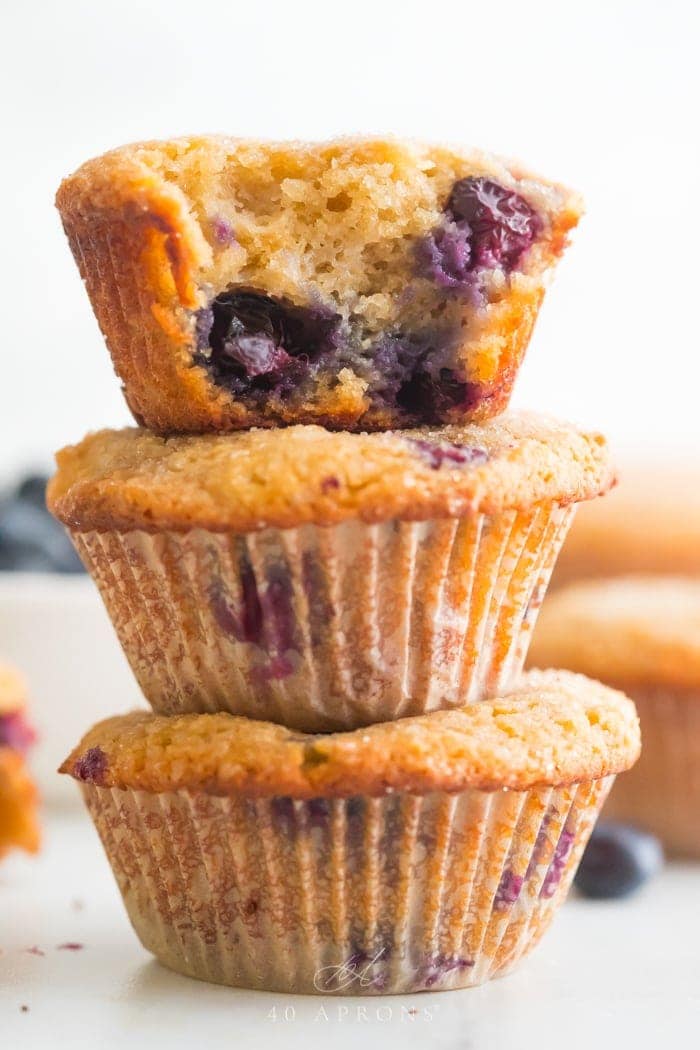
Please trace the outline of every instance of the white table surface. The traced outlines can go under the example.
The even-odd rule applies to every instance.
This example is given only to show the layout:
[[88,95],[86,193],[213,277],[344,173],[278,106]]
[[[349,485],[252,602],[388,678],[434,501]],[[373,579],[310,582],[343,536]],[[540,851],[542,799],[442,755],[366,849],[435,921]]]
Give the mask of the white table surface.
[[[630,901],[597,903],[571,898],[543,942],[513,975],[474,990],[370,999],[289,996],[241,991],[199,983],[169,972],[145,953],[132,933],[96,835],[85,813],[48,814],[45,847],[39,859],[13,855],[0,866],[0,1047],[15,1050],[39,1048],[82,1050],[157,1048],[200,1050],[330,1047],[334,1050],[402,1047],[462,1048],[469,1050],[603,1050],[690,1048],[700,1045],[700,866],[674,865]],[[58,949],[65,942],[81,943],[81,950]],[[29,953],[35,945],[44,955]]]

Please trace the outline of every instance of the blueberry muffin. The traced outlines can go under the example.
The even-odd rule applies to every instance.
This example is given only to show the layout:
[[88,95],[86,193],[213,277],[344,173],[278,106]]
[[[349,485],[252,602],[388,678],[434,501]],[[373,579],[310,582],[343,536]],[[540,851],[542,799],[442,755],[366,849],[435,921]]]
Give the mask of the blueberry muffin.
[[614,477],[603,437],[537,416],[511,415],[480,425],[357,435],[307,425],[223,435],[159,437],[143,430],[102,431],[59,453],[57,473],[47,490],[50,509],[65,524],[99,588],[129,661],[150,704],[160,714],[225,710],[309,731],[344,729],[493,696],[520,671],[538,607],[575,504],[606,491]]
[[196,137],[127,146],[88,162],[60,186],[57,203],[70,244],[135,419],[157,432],[199,432],[314,422],[333,428],[370,430],[483,420],[504,410],[543,296],[547,278],[582,210],[576,195],[484,153],[384,139],[344,139],[323,143],[273,143],[221,137]]
[[631,775],[622,779],[610,799],[606,813],[609,817],[639,825],[657,834],[670,854],[700,857],[700,580],[657,577],[629,577],[573,584],[551,596],[545,604],[528,659],[535,667],[552,663],[595,676],[629,694],[637,705],[644,738],[642,759]]
[[622,695],[578,676],[548,672],[530,674],[506,696],[456,710],[409,718],[349,733],[313,736],[223,713],[169,718],[140,713],[110,719],[92,728],[61,768],[79,781],[139,939],[165,965],[193,977],[231,985],[279,991],[337,994],[385,994],[464,987],[504,974],[536,944],[567,892],[583,848],[615,775],[636,761],[640,734],[633,704]]
[[0,664],[0,859],[12,849],[17,848],[30,852],[37,852],[39,845],[39,831],[37,817],[37,791],[26,766],[25,755],[35,738],[35,734],[25,715],[25,685],[15,671],[5,665]]
[[644,465],[637,463],[622,467],[620,483],[609,498],[581,509],[562,551],[552,578],[552,588],[576,579],[642,574],[700,576],[700,471],[692,466]]

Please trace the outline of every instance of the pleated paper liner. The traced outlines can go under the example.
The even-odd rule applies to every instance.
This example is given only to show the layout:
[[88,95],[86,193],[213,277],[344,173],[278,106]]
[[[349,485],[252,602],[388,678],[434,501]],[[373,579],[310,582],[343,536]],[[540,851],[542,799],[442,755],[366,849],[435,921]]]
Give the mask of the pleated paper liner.
[[671,855],[700,858],[700,691],[676,688],[629,685],[625,687],[636,704],[642,728],[643,746],[641,758],[633,770],[619,781],[606,806],[605,817],[635,824],[652,832],[662,841],[667,852]]
[[83,793],[111,864],[134,929],[146,949],[168,967],[195,978],[239,987],[301,993],[373,995],[469,987],[507,973],[539,940],[567,892],[590,831],[614,777],[610,776],[565,787],[544,787],[523,791],[466,790],[460,793],[396,794],[381,798],[319,799],[310,800],[225,798],[181,791],[160,794],[83,785]]
[[190,531],[73,532],[75,545],[96,582],[129,661],[148,702],[159,713],[228,711],[306,731],[342,730],[464,704],[497,694],[520,674],[541,600],[574,509],[549,503],[528,510],[444,520],[366,524],[354,520],[331,527],[310,526],[245,534]]

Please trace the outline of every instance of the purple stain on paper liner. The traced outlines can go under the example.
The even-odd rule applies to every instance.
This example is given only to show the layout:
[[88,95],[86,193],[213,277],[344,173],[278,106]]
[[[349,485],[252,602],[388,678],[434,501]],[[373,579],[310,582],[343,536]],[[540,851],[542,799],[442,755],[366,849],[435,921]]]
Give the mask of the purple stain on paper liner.
[[315,798],[307,801],[304,805],[305,821],[307,828],[316,828],[325,829],[328,825],[331,814],[331,804],[329,800],[324,798]]
[[273,825],[277,831],[289,835],[296,830],[296,813],[293,799],[289,797],[274,797],[270,803],[270,809]]
[[294,591],[291,576],[285,565],[273,564],[268,569],[266,575],[266,585],[261,598],[265,628],[269,638],[268,648],[280,654],[298,649],[296,634],[296,618],[294,606]]
[[282,679],[293,673],[295,665],[288,654],[299,651],[292,579],[285,565],[275,563],[267,568],[262,587],[258,582],[254,569],[246,555],[239,562],[240,597],[237,603],[233,601],[219,579],[209,587],[209,600],[215,620],[222,631],[240,642],[256,645],[268,655],[268,661],[254,669],[255,677],[261,681]]
[[418,969],[417,976],[418,987],[431,988],[456,971],[462,971],[472,968],[474,964],[473,960],[458,956],[452,956],[440,954],[429,956],[422,966]]
[[505,910],[517,901],[520,895],[525,880],[524,876],[517,874],[510,869],[506,869],[501,878],[494,900],[493,907],[495,911],[501,911]]
[[215,581],[209,588],[209,598],[216,621],[223,631],[238,641],[261,645],[263,636],[263,613],[255,573],[251,564],[247,557],[242,557],[238,565],[240,592],[240,600],[235,609],[224,590],[223,581]]
[[319,647],[322,643],[327,632],[331,626],[335,612],[334,605],[329,590],[325,572],[315,552],[307,550],[302,553],[302,585],[307,602],[311,641],[312,647]]
[[289,797],[276,797],[271,800],[270,807],[273,823],[276,829],[287,835],[295,834],[298,830],[325,829],[328,825],[331,814],[331,801],[322,797],[303,801],[297,808],[293,799]]
[[23,712],[15,711],[8,714],[0,714],[0,747],[6,746],[23,754],[36,742],[36,732],[27,720]]
[[74,763],[73,774],[76,779],[98,785],[103,784],[108,765],[107,754],[99,747],[94,747],[89,749]]
[[444,465],[450,468],[465,466],[478,466],[488,461],[488,453],[484,448],[477,446],[466,446],[451,442],[436,444],[426,440],[409,438],[411,445],[417,449],[422,457],[431,469],[438,470]]
[[294,663],[285,655],[275,655],[265,664],[254,667],[251,672],[251,678],[257,682],[277,681],[282,680],[294,673]]
[[561,833],[553,854],[552,860],[545,876],[540,892],[540,897],[547,899],[552,897],[561,880],[568,859],[575,841],[575,833],[573,829],[564,827]]
[[74,952],[79,951],[84,949],[85,945],[79,942],[65,942],[56,946],[56,950],[65,950]]

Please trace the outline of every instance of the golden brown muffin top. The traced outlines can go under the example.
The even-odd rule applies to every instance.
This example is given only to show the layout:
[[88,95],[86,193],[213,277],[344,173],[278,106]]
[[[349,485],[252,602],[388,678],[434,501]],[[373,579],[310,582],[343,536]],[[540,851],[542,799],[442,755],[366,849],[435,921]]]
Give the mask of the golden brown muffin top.
[[547,598],[541,612],[529,655],[530,665],[546,666],[551,663],[613,682],[629,684],[662,684],[694,688],[700,687],[700,581],[675,577],[631,577],[583,582],[566,587]]
[[635,706],[622,694],[580,676],[552,671],[528,673],[510,695],[461,708],[379,724],[351,732],[309,736],[279,726],[222,713],[165,717],[139,712],[103,721],[90,730],[59,771],[102,786],[159,792],[182,789],[200,790],[215,795],[318,797],[380,796],[396,791],[427,793],[435,790],[456,791],[468,788],[525,790],[538,785],[561,785],[600,777],[629,768],[639,755],[640,740]]
[[[394,202],[404,197],[418,220],[433,207],[435,197],[448,191],[455,179],[467,172],[486,175],[526,195],[544,217],[561,235],[577,223],[583,209],[581,197],[570,189],[537,176],[518,163],[480,150],[389,137],[343,137],[325,141],[269,141],[218,135],[199,135],[127,144],[88,161],[62,182],[55,200],[62,215],[109,213],[129,208],[137,218],[139,209],[158,209],[178,223],[193,265],[208,266],[212,251],[202,230],[207,226],[198,210],[204,199],[215,198],[221,207],[235,188],[242,209],[257,198],[270,215],[280,210],[275,187],[283,186],[291,204],[299,196],[299,183],[321,183],[335,196],[353,186],[361,197],[375,198],[387,206],[387,214],[377,216],[385,227]],[[348,203],[339,199],[334,210],[343,213]],[[378,231],[380,236],[396,232],[389,226]]]
[[23,709],[26,702],[26,683],[18,671],[8,665],[0,663],[0,715],[7,714]]
[[313,425],[230,434],[163,438],[135,428],[95,433],[57,453],[58,472],[48,486],[48,506],[59,519],[76,530],[109,529],[187,530],[196,527],[247,532],[267,527],[294,527],[308,522],[328,526],[354,517],[369,522],[467,516],[471,512],[495,513],[504,509],[525,508],[544,501],[567,503],[590,498],[607,490],[614,481],[607,445],[602,435],[532,414],[508,414],[486,424],[428,430],[366,434],[330,432]]

